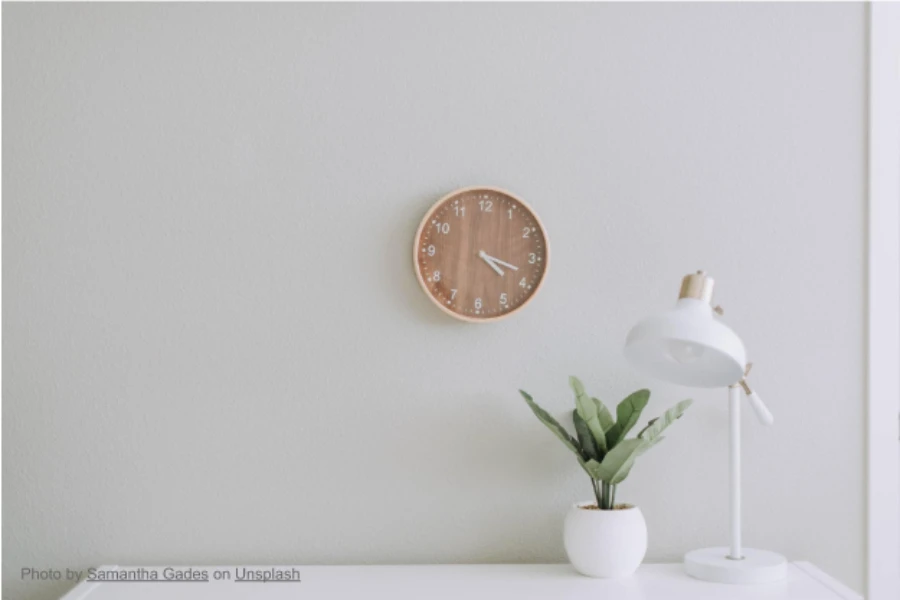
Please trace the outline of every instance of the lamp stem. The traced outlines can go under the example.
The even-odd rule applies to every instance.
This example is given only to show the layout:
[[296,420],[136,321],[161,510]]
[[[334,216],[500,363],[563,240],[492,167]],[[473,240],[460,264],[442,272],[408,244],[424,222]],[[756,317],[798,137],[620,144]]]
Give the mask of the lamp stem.
[[741,388],[736,385],[728,388],[729,395],[730,461],[730,544],[729,559],[738,560],[743,560],[741,533],[741,467],[740,444],[741,425],[740,412]]

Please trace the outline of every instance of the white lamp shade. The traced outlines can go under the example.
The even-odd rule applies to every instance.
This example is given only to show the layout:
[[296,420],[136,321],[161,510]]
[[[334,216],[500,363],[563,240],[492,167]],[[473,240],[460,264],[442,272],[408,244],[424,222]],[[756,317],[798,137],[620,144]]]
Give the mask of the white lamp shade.
[[746,361],[746,354],[742,341],[731,329],[716,319],[708,302],[691,298],[681,298],[675,308],[660,315],[643,320],[632,328],[627,337],[624,352],[627,359],[638,369],[658,379],[677,384],[694,387],[721,387],[733,384],[742,379]]

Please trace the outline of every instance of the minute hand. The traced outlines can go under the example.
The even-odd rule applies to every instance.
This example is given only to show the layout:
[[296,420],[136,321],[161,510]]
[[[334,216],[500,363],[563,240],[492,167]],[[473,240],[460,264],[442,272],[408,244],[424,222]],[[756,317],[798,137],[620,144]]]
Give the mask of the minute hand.
[[485,254],[485,258],[493,262],[497,263],[513,270],[518,270],[518,267],[489,255]]

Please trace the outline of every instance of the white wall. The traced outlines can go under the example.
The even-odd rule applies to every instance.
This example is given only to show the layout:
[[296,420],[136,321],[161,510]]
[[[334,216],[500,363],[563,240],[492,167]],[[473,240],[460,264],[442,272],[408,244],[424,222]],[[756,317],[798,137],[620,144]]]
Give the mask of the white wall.
[[[575,373],[610,403],[645,384],[654,390],[648,416],[689,394],[699,401],[661,447],[642,458],[618,497],[642,505],[650,527],[650,561],[673,560],[694,547],[726,543],[726,427],[724,394],[666,387],[632,372],[619,352],[630,323],[673,302],[682,274],[703,267],[716,277],[727,320],[742,334],[757,365],[753,380],[778,417],[770,431],[746,420],[746,542],[810,560],[860,590],[863,572],[863,401],[865,97],[865,13],[862,5],[6,5],[3,9],[3,360],[4,598],[53,598],[65,585],[20,583],[20,567],[84,567],[104,563],[394,563],[562,561],[561,520],[568,503],[590,496],[589,483],[566,450],[535,420],[515,391],[522,386],[555,413],[572,407],[565,379]],[[554,255],[545,288],[521,314],[495,325],[458,324],[435,309],[415,282],[409,254],[415,227],[432,202],[455,187],[476,184],[506,186],[533,204],[548,229]]]

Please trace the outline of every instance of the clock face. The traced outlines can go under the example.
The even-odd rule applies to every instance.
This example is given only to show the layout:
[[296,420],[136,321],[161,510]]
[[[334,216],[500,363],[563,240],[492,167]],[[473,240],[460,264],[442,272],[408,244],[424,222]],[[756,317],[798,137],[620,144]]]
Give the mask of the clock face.
[[548,264],[549,252],[546,235],[538,218],[528,205],[508,192],[494,188],[478,187],[458,190],[438,201],[423,219],[416,236],[414,251],[415,267],[419,281],[426,293],[441,309],[455,317],[468,321],[483,322],[502,318],[523,307],[541,287]]

